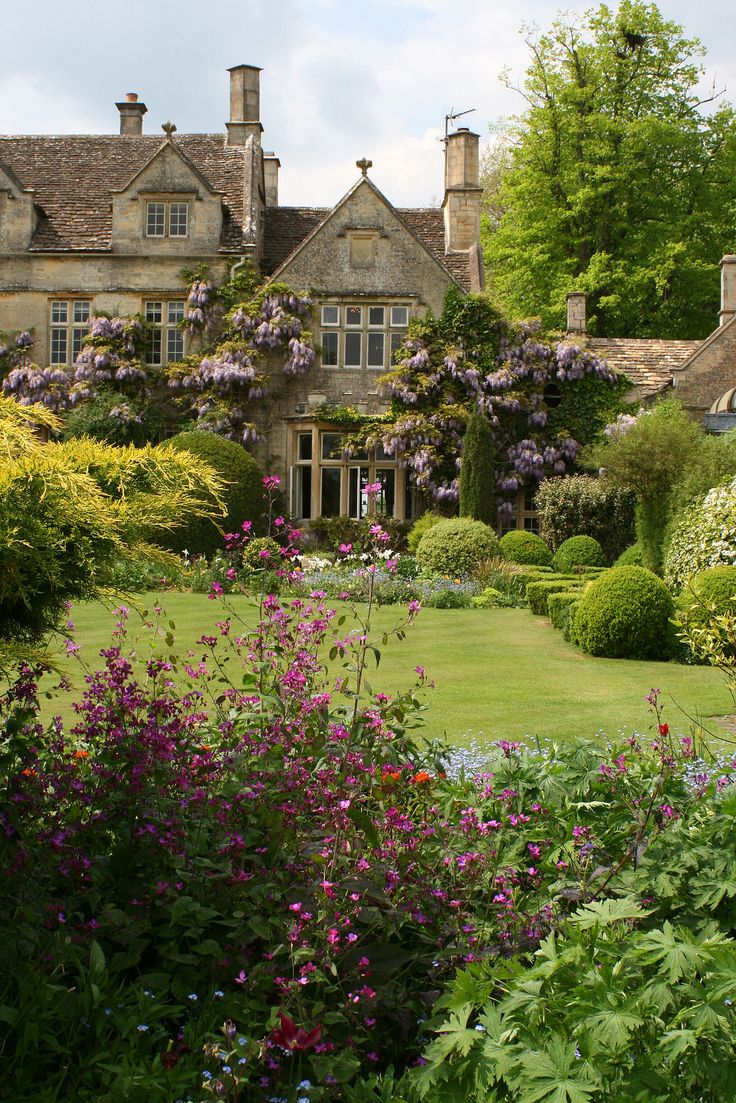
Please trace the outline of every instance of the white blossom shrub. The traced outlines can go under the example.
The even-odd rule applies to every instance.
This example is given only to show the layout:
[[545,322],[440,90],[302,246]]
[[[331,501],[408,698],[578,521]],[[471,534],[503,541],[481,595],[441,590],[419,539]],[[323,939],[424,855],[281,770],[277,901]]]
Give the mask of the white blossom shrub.
[[720,565],[736,563],[736,478],[726,485],[714,488],[707,493],[702,501],[687,509],[673,527],[664,563],[664,579],[672,589],[681,590],[691,577],[706,569]]

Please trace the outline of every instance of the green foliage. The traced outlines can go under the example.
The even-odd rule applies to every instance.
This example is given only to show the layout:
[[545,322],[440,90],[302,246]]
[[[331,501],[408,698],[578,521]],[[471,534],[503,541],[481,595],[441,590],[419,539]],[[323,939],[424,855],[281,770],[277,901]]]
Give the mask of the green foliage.
[[499,541],[500,551],[504,559],[518,564],[529,565],[550,566],[552,562],[552,552],[544,540],[535,533],[521,529],[508,531]]
[[495,521],[495,446],[489,421],[482,413],[472,413],[468,420],[463,443],[459,507],[460,516],[466,516],[492,526]]
[[637,540],[641,547],[645,566],[659,574],[662,570],[664,536],[668,519],[673,486],[696,459],[704,433],[703,428],[686,414],[678,402],[668,399],[645,411],[625,431],[615,433],[605,442],[590,449],[586,459],[594,465],[605,468],[607,479],[620,488],[632,490],[636,496],[636,528]]
[[627,566],[631,565],[644,566],[643,557],[641,548],[637,541],[623,550],[614,563],[615,566]]
[[572,610],[579,600],[580,596],[580,591],[561,591],[548,594],[547,601],[547,607],[548,615],[553,627],[561,631],[565,638],[569,640],[569,622]]
[[609,569],[591,582],[583,594],[570,621],[571,640],[592,655],[615,658],[666,659],[670,648],[669,620],[674,610],[672,598],[664,583],[645,567],[626,566]]
[[573,591],[576,586],[578,590],[582,588],[582,583],[577,583],[569,578],[537,579],[528,583],[526,589],[526,595],[530,610],[534,615],[549,616],[548,600],[551,595],[559,593]]
[[424,604],[429,607],[439,609],[452,609],[467,608],[471,606],[472,602],[472,596],[468,593],[460,590],[446,589],[441,589],[428,594],[424,600]]
[[584,14],[560,14],[545,33],[527,29],[530,64],[523,83],[524,113],[507,126],[500,143],[505,154],[498,158],[488,182],[496,191],[485,201],[492,214],[484,219],[483,240],[491,287],[510,316],[540,315],[546,327],[564,326],[566,293],[576,288],[588,294],[590,331],[599,335],[683,338],[703,337],[714,328],[718,288],[718,260],[736,232],[736,146],[731,105],[708,111],[700,93],[702,47],[675,23],[665,19],[656,6],[635,0],[625,0],[615,9],[602,4]]
[[216,473],[225,485],[223,493],[224,515],[217,523],[206,518],[191,518],[176,527],[167,540],[167,547],[181,554],[185,549],[189,554],[210,556],[222,548],[224,541],[224,533],[239,531],[244,520],[252,520],[254,533],[263,533],[266,527],[261,469],[255,459],[240,446],[230,441],[211,433],[193,431],[178,434],[167,442],[168,447],[180,452],[186,451]]
[[389,533],[389,546],[392,551],[400,551],[406,548],[410,522],[403,521],[381,514],[371,514],[358,521],[348,516],[320,517],[310,522],[310,531],[319,548],[335,550],[341,543],[362,543],[366,540],[370,527],[375,524],[380,524],[383,530]]
[[85,436],[104,442],[117,445],[141,445],[160,438],[164,423],[159,410],[150,398],[146,401],[137,397],[127,397],[120,394],[103,391],[72,409],[67,415],[62,435],[64,440]]
[[277,541],[269,537],[256,537],[248,542],[242,550],[242,569],[245,574],[262,571],[268,569],[272,570],[280,568],[283,562],[280,546]]
[[633,540],[635,497],[632,490],[612,485],[606,480],[586,475],[573,475],[544,481],[537,492],[535,504],[539,513],[541,534],[554,551],[569,537],[582,534],[595,538],[603,548],[607,562],[611,562]]
[[[677,614],[676,623],[680,629],[686,628],[685,638],[697,636],[701,641],[703,637],[700,633],[708,633],[714,621],[736,617],[736,565],[722,565],[704,571],[694,577],[678,597],[676,603]],[[700,653],[701,647],[694,652],[687,650],[683,658],[691,660],[703,658]]]
[[513,607],[516,603],[515,597],[494,587],[486,587],[480,594],[471,598],[471,605],[476,608],[504,608]]
[[686,586],[690,578],[709,568],[733,562],[736,545],[736,478],[725,486],[714,488],[705,495],[704,499],[685,510],[671,526],[664,566],[664,578],[672,588],[678,590]]
[[416,558],[422,570],[431,573],[454,575],[471,574],[480,563],[498,554],[499,542],[492,530],[484,523],[466,518],[445,519],[424,533],[416,549]]
[[413,523],[407,537],[407,547],[409,552],[415,555],[419,543],[426,532],[440,522],[446,519],[441,515],[431,512],[425,512]]
[[604,552],[599,542],[590,536],[582,535],[578,535],[567,538],[558,548],[554,556],[553,565],[554,569],[561,572],[568,572],[580,567],[604,567],[606,563]]

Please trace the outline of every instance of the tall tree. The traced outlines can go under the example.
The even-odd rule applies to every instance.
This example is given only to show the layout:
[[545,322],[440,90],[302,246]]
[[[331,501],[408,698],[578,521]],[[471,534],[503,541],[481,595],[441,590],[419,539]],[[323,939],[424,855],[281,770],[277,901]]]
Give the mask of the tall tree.
[[485,414],[474,412],[469,415],[464,439],[459,490],[459,516],[466,516],[490,525],[495,524],[495,446],[490,424]]
[[507,313],[516,316],[541,315],[544,326],[564,325],[566,292],[574,289],[588,292],[590,331],[609,336],[701,337],[715,328],[718,296],[718,262],[736,241],[736,117],[730,104],[715,108],[716,90],[703,99],[698,92],[704,52],[698,40],[686,37],[681,26],[664,19],[655,5],[623,0],[615,12],[603,4],[580,19],[561,15],[547,33],[525,32],[532,59],[521,91],[528,107],[506,130],[513,149],[489,177],[496,194],[486,202],[484,242],[492,287]]

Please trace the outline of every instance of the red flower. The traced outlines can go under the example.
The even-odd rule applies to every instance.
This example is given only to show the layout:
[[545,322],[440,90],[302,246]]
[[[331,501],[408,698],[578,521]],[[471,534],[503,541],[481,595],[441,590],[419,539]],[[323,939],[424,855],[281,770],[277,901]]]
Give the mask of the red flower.
[[273,1030],[271,1036],[273,1042],[289,1052],[299,1051],[303,1052],[317,1045],[321,1041],[322,1029],[321,1024],[317,1024],[312,1030],[307,1032],[304,1028],[296,1026],[293,1020],[286,1016],[283,1012],[279,1012],[281,1027]]
[[426,784],[432,781],[431,775],[425,770],[420,770],[413,776],[412,781],[416,784]]
[[658,730],[660,736],[665,737],[669,735],[669,729],[668,724],[664,723],[659,725]]

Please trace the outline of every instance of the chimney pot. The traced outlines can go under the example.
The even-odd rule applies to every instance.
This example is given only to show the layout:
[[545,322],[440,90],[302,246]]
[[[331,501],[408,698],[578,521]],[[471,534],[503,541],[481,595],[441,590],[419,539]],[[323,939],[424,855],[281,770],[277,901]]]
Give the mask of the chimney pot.
[[721,276],[721,306],[719,316],[719,325],[725,325],[736,313],[736,254],[727,254],[720,260]]
[[263,163],[265,195],[265,203],[266,207],[274,207],[278,206],[278,180],[280,164],[280,159],[272,152],[264,153]]
[[126,101],[132,103],[136,103],[138,100],[138,94],[134,92],[128,92],[126,95]]

